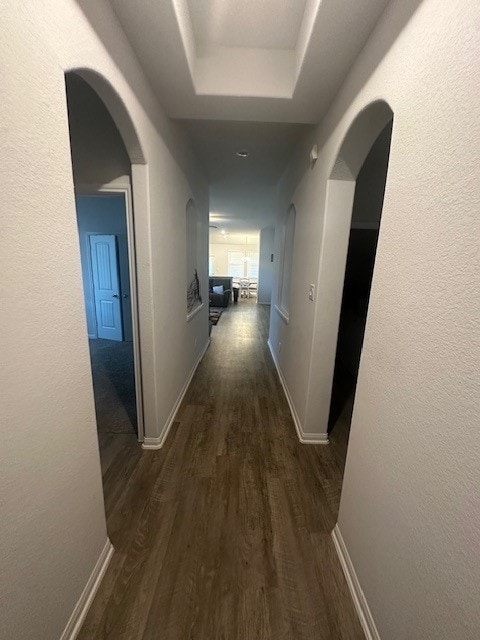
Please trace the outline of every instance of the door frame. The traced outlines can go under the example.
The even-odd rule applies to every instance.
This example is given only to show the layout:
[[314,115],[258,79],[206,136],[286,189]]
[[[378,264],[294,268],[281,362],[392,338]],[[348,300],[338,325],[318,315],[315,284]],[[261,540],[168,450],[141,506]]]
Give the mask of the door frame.
[[137,422],[137,438],[139,442],[144,442],[144,417],[142,371],[140,344],[139,311],[137,279],[137,265],[136,258],[132,190],[131,183],[121,180],[101,185],[89,184],[75,185],[75,196],[123,195],[125,200],[126,223],[130,288],[130,297],[132,316],[132,330],[135,385]]

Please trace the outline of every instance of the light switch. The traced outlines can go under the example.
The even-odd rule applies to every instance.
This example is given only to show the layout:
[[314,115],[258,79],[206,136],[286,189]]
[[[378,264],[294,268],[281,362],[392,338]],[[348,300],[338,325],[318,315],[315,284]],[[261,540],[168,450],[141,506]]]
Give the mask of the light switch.
[[314,301],[315,299],[315,286],[314,284],[310,284],[309,289],[309,300]]

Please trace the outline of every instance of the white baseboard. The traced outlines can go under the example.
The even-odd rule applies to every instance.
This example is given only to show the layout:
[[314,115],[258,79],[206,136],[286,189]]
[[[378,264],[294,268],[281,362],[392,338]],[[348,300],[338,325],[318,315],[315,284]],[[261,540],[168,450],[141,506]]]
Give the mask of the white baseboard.
[[371,612],[362,589],[343,538],[337,523],[332,532],[332,536],[337,553],[352,597],[354,605],[367,640],[380,640],[380,636],[377,629]]
[[284,377],[280,367],[275,353],[269,339],[267,342],[281,383],[290,409],[297,433],[299,439],[301,443],[310,444],[328,444],[328,434],[324,433],[306,433],[304,432],[299,418],[294,405]]
[[198,357],[181,391],[165,424],[160,436],[156,437],[145,437],[141,448],[148,450],[153,450],[160,449],[163,445],[167,437],[171,427],[174,421],[179,408],[197,368],[210,344],[210,339],[209,337]]
[[85,619],[91,605],[114,552],[114,548],[109,539],[108,539],[102,551],[82,593],[59,640],[75,640]]

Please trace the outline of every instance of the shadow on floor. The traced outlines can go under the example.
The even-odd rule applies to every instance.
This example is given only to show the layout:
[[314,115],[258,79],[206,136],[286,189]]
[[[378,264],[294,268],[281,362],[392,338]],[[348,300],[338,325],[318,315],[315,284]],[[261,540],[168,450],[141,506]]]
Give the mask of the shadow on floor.
[[97,422],[98,433],[137,433],[137,424],[133,351],[133,343],[99,339],[89,340]]
[[332,389],[331,401],[328,428],[328,432],[331,433],[340,418],[344,412],[347,404],[355,393],[356,383],[356,378],[337,360],[335,367],[334,377]]

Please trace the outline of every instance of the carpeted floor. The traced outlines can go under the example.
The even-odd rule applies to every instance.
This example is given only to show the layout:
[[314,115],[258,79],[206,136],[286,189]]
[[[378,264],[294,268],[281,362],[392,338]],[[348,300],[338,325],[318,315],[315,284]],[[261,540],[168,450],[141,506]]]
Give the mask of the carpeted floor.
[[131,433],[136,434],[137,428],[133,351],[133,343],[99,339],[89,340],[94,387],[98,433]]

